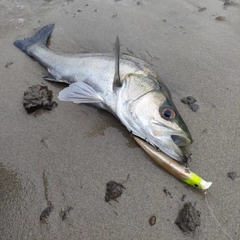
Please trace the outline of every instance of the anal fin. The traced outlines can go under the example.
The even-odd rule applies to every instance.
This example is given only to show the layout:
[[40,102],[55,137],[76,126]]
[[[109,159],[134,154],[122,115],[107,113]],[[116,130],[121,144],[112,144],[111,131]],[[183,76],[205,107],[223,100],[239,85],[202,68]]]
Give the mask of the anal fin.
[[70,101],[76,103],[98,103],[103,101],[103,100],[99,94],[90,86],[87,83],[83,82],[77,82],[72,84],[71,84],[66,88],[61,91],[60,92],[58,96],[59,100],[66,101]]

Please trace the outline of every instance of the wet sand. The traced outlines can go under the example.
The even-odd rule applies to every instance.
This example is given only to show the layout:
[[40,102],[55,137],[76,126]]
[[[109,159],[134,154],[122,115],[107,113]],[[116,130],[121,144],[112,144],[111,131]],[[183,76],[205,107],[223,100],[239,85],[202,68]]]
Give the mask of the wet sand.
[[[156,166],[137,145],[124,126],[110,114],[84,105],[62,102],[57,99],[58,92],[66,86],[42,80],[47,71],[12,45],[15,40],[32,35],[42,26],[52,23],[56,24],[50,43],[51,48],[60,52],[78,52],[82,51],[105,52],[113,52],[115,38],[119,34],[121,45],[121,51],[133,54],[151,63],[171,92],[176,106],[190,129],[194,142],[190,148],[192,155],[191,170],[213,183],[208,192],[208,201],[216,217],[226,232],[235,240],[240,239],[239,218],[240,204],[239,177],[234,180],[228,177],[228,172],[234,171],[240,176],[239,158],[240,126],[239,116],[240,62],[240,1],[237,0],[224,5],[224,1],[200,1],[187,0],[177,1],[139,0],[73,1],[31,1],[11,1],[3,0],[0,4],[0,61],[1,83],[0,94],[1,98],[0,111],[1,136],[0,183],[0,238],[5,240],[12,239],[171,239],[179,240],[188,239],[227,240],[208,210],[203,193],[177,180]],[[50,111],[40,110],[33,114],[27,114],[22,105],[23,94],[30,86],[44,82],[53,92],[53,101],[58,102],[58,107]],[[194,235],[182,233],[175,223],[179,211],[186,202],[191,202],[201,214],[201,223]],[[105,202],[106,185],[110,180],[124,184],[122,196],[115,201]],[[197,99],[199,110],[194,112],[181,102],[182,97],[191,96]],[[149,219],[153,216],[157,217],[155,225],[150,226]],[[46,221],[40,221],[40,216],[46,217]]]

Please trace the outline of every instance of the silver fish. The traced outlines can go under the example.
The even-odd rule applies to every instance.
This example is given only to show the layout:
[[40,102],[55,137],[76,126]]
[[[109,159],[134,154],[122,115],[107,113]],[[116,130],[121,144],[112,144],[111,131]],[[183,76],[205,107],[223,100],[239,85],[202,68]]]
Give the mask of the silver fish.
[[54,52],[46,46],[47,41],[51,34],[54,28],[54,24],[50,24],[39,30],[34,36],[20,40],[15,41],[14,45],[27,54],[37,60],[48,70],[49,75],[44,78],[47,80],[66,83],[70,85],[59,93],[58,99],[66,101],[71,101],[75,103],[88,103],[108,111],[115,115],[126,127],[133,134],[145,140],[165,153],[176,160],[182,162],[186,161],[187,158],[179,147],[188,145],[192,143],[192,139],[187,127],[176,108],[172,100],[169,90],[149,64],[135,57],[125,54],[120,55],[119,39],[117,38],[115,46],[115,57],[113,54],[85,53],[67,54]]

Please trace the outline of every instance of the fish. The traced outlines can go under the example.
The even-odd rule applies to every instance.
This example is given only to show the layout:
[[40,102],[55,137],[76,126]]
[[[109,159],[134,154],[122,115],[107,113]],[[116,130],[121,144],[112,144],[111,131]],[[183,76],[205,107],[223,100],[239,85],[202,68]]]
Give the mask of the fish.
[[160,78],[156,71],[153,70],[150,64],[136,57],[124,53],[120,54],[120,48],[119,37],[116,38],[114,54],[92,53],[76,53],[72,54],[55,52],[47,46],[47,42],[51,35],[55,26],[54,24],[49,24],[37,31],[34,36],[15,41],[14,45],[29,56],[37,60],[41,65],[47,69],[48,75],[44,77],[45,80],[66,83],[70,85],[59,92],[58,98],[63,101],[69,101],[80,104],[88,104],[108,111],[121,121],[122,124],[134,135],[148,142],[179,162],[186,162],[188,158],[184,153],[181,147],[190,145],[192,142],[192,138],[187,126],[178,111],[174,104],[169,90]]
[[184,166],[184,164],[181,164],[162,152],[153,147],[149,144],[143,140],[135,136],[134,135],[134,139],[138,144],[153,161],[158,165],[178,179],[194,187],[199,189],[206,190],[212,185],[212,182],[205,181],[204,179],[195,173],[191,171],[188,167]]

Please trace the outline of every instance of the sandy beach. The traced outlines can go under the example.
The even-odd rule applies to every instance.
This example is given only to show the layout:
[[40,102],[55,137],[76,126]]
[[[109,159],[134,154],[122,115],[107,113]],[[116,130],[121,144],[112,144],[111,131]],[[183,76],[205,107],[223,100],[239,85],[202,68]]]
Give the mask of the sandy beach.
[[[240,65],[240,0],[228,1],[160,0],[81,0],[58,1],[54,0],[37,1],[15,0],[11,1],[1,0],[0,5],[0,57],[1,86],[0,123],[1,127],[0,150],[0,239],[5,240],[35,240],[48,239],[77,240],[144,239],[179,240],[188,239],[211,240],[240,239],[240,192],[239,188],[240,174],[240,123],[239,119]],[[51,23],[56,23],[49,45],[54,51],[73,53],[84,51],[108,53],[113,53],[116,36],[120,37],[121,51],[138,57],[150,63],[170,90],[174,102],[189,128],[194,142],[189,148],[191,155],[190,169],[208,181],[214,182],[208,191],[207,201],[203,192],[185,184],[155,165],[145,153],[139,148],[126,128],[110,113],[87,106],[58,101],[58,94],[66,85],[49,82],[42,79],[48,73],[38,62],[33,60],[14,46],[12,42],[32,35],[42,27]],[[32,114],[27,114],[22,104],[23,94],[31,85],[44,83],[53,93],[53,100],[59,104],[53,111],[39,110]],[[183,233],[175,223],[179,210],[189,201],[200,214],[201,224],[194,233]],[[122,195],[118,200],[107,203],[105,199],[106,185],[109,181],[116,181],[124,186]],[[195,97],[200,110],[194,112],[181,102],[182,97],[191,96]],[[206,202],[222,227],[231,238],[225,235],[212,215]],[[157,217],[155,225],[150,226],[148,219],[153,216]],[[231,172],[236,172],[236,178],[231,179],[227,174]]]

